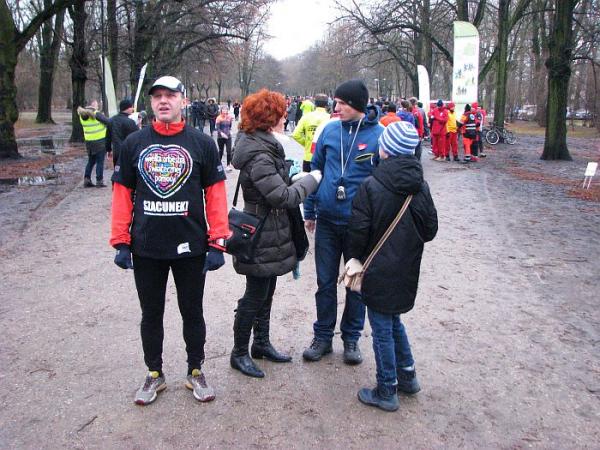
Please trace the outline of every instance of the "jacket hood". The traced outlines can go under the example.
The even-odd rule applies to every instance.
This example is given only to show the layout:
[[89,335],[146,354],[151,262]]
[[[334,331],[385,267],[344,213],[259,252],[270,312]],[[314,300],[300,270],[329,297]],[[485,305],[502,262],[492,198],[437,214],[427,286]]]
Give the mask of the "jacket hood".
[[398,155],[380,161],[379,165],[373,173],[373,177],[383,184],[389,190],[397,193],[404,192],[414,194],[419,192],[423,183],[423,173],[421,164],[413,155]]
[[266,153],[270,154],[275,158],[285,159],[285,154],[282,146],[278,141],[271,133],[258,130],[253,133],[249,133],[239,132],[235,144],[234,154],[232,162],[236,169],[240,170],[251,160],[257,155],[261,153]]
[[[362,119],[360,127],[370,127],[379,125],[379,121],[378,117],[373,117],[369,118],[369,115],[365,113],[364,117]],[[354,121],[341,121],[342,127],[356,129],[357,125],[358,127],[359,120]]]

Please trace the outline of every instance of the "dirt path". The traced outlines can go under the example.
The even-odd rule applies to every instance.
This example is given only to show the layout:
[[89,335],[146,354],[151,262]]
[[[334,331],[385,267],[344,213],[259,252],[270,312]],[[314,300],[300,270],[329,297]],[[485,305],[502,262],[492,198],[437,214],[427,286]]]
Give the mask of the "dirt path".
[[[535,143],[525,141],[521,148],[499,148],[480,164],[468,166],[423,161],[440,216],[439,237],[426,247],[419,295],[415,309],[404,317],[412,343],[423,391],[413,398],[401,397],[401,409],[393,415],[362,406],[356,399],[357,389],[375,382],[369,326],[360,342],[366,362],[355,368],[342,364],[340,339],[335,338],[334,354],[317,363],[303,363],[300,352],[310,342],[316,282],[312,253],[302,267],[302,278],[295,282],[289,274],[279,279],[273,314],[273,342],[294,355],[293,364],[281,365],[259,362],[268,375],[264,380],[247,379],[227,366],[232,342],[233,309],[244,288],[244,281],[229,264],[208,276],[205,298],[207,376],[218,392],[214,404],[198,405],[183,385],[186,366],[174,288],[170,282],[165,335],[165,370],[169,388],[153,406],[138,408],[130,400],[144,373],[138,329],[140,315],[131,274],[112,265],[113,252],[108,246],[110,194],[108,190],[75,188],[56,206],[48,209],[20,237],[2,245],[0,325],[4,335],[0,346],[0,448],[284,448],[458,448],[597,448],[600,431],[600,314],[597,306],[600,245],[600,204],[570,197],[566,186],[525,180],[508,171],[511,160],[524,169],[533,170]],[[575,173],[586,158],[578,157],[573,163],[555,163],[551,170],[554,175]],[[237,178],[227,180],[230,194]]]

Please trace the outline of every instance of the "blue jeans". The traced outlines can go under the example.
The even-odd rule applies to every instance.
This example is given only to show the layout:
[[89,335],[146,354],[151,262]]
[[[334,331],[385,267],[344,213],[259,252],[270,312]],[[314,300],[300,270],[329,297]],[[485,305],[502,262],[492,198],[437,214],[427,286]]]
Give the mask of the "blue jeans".
[[370,325],[372,330],[373,346],[376,363],[376,377],[378,385],[395,385],[397,382],[397,368],[412,366],[414,361],[407,335],[399,314],[394,315],[380,313],[367,307]]
[[93,155],[88,153],[88,161],[85,168],[85,175],[84,173],[85,178],[91,178],[92,170],[95,164],[96,167],[96,180],[103,180],[104,162],[106,154],[106,151],[101,151]]
[[[347,227],[342,225],[338,225],[322,220],[317,220],[315,236],[315,258],[318,290],[315,295],[317,314],[317,321],[313,324],[315,338],[320,341],[332,342],[337,316],[337,281],[339,274],[341,256],[347,259],[348,248]],[[365,315],[365,307],[361,300],[360,294],[346,289],[346,299],[340,327],[342,340],[346,342],[357,342],[364,327]]]

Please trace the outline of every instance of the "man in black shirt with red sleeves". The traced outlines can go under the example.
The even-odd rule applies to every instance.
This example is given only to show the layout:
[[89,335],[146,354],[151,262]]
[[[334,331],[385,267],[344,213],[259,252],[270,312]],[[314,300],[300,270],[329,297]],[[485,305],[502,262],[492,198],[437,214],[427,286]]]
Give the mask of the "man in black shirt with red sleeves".
[[205,275],[208,270],[216,270],[224,264],[225,241],[230,236],[227,215],[225,176],[214,141],[198,130],[186,125],[181,116],[181,110],[185,104],[183,84],[175,77],[165,76],[156,80],[149,92],[152,108],[156,118],[151,126],[129,135],[125,141],[112,179],[114,183],[110,243],[117,251],[115,263],[124,270],[132,267],[142,312],[141,331],[144,359],[149,371],[144,382],[136,393],[135,404],[144,405],[152,403],[166,386],[162,370],[163,326],[166,287],[169,271],[173,273],[181,316],[188,361],[188,372],[186,384],[198,401],[205,402],[215,399],[214,390],[208,385],[201,367],[204,361],[205,327],[202,307]]

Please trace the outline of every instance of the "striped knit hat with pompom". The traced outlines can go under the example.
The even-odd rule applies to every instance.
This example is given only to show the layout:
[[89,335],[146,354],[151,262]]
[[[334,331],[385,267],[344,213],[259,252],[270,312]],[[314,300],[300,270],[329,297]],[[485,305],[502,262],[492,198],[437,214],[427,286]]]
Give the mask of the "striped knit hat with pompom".
[[379,139],[379,148],[392,157],[403,154],[414,155],[415,149],[419,142],[419,137],[416,129],[410,122],[402,121],[398,121],[390,124],[386,127]]

